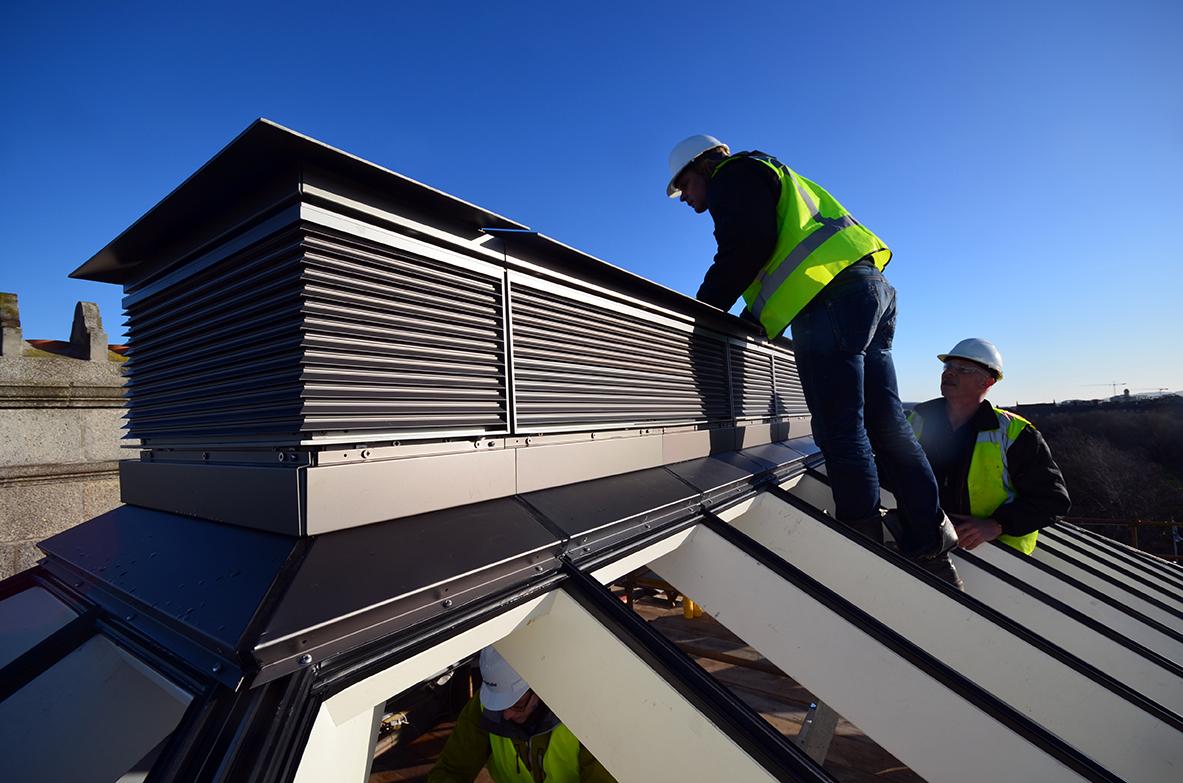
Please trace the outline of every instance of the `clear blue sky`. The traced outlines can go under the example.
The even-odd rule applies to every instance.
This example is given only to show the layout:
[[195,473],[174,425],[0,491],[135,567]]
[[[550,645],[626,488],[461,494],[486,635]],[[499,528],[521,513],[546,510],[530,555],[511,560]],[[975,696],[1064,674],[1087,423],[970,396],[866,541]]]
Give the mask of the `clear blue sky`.
[[905,400],[936,396],[939,365],[933,356],[966,335],[989,337],[1003,350],[1009,374],[991,397],[1004,404],[1107,395],[1106,382],[1183,390],[1180,232],[1183,212],[1183,2],[936,2],[594,3],[596,4],[435,2],[431,3],[6,3],[0,14],[0,173],[0,289],[19,293],[26,337],[66,338],[75,300],[98,301],[113,341],[122,335],[118,289],[66,277],[256,118],[263,116],[520,221],[553,237],[683,292],[693,293],[713,252],[710,220],[664,198],[667,150],[690,133],[710,132],[739,149],[762,148],[826,187],[896,252],[887,274],[900,293],[896,361]]

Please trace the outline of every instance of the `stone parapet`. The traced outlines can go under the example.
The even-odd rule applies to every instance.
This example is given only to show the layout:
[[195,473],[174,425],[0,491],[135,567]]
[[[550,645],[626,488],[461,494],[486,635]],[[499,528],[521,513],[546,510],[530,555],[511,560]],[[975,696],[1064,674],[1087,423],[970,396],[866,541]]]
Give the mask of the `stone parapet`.
[[118,460],[128,453],[121,447],[123,404],[123,346],[109,346],[97,304],[81,302],[76,305],[69,341],[24,339],[16,294],[0,293],[0,574],[0,579],[29,567],[40,557],[35,543],[119,505]]

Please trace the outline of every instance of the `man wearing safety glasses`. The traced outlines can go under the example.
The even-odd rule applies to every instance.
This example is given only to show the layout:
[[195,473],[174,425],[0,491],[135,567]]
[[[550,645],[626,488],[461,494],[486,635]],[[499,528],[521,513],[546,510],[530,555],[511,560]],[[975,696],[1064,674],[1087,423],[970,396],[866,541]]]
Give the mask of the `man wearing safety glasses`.
[[1022,416],[994,407],[986,398],[987,391],[1002,378],[1002,357],[992,342],[970,337],[937,358],[945,364],[940,383],[941,397],[918,405],[908,418],[930,462],[939,487],[941,504],[955,524],[960,546],[968,550],[995,539],[1027,555],[1035,549],[1038,530],[1051,524],[1070,509],[1070,499],[1062,475],[1039,431]]

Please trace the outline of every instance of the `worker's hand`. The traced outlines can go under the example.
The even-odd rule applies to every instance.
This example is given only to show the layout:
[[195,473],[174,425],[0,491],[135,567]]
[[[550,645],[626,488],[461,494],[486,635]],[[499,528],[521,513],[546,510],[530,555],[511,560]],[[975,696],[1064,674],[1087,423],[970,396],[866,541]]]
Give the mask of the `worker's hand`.
[[984,543],[992,541],[1002,534],[1002,526],[993,519],[976,518],[968,515],[951,514],[950,518],[954,523],[960,547],[966,550],[971,550]]

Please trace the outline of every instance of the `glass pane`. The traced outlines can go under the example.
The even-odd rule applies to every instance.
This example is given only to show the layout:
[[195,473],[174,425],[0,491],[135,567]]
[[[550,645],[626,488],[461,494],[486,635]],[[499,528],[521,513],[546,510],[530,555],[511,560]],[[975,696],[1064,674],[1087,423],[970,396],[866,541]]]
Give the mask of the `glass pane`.
[[5,748],[4,779],[18,781],[73,781],[77,783],[113,783],[174,731],[193,696],[174,685],[152,669],[102,636],[93,637],[0,705],[0,747]]
[[0,667],[5,666],[75,618],[76,613],[43,588],[34,587],[0,601]]

